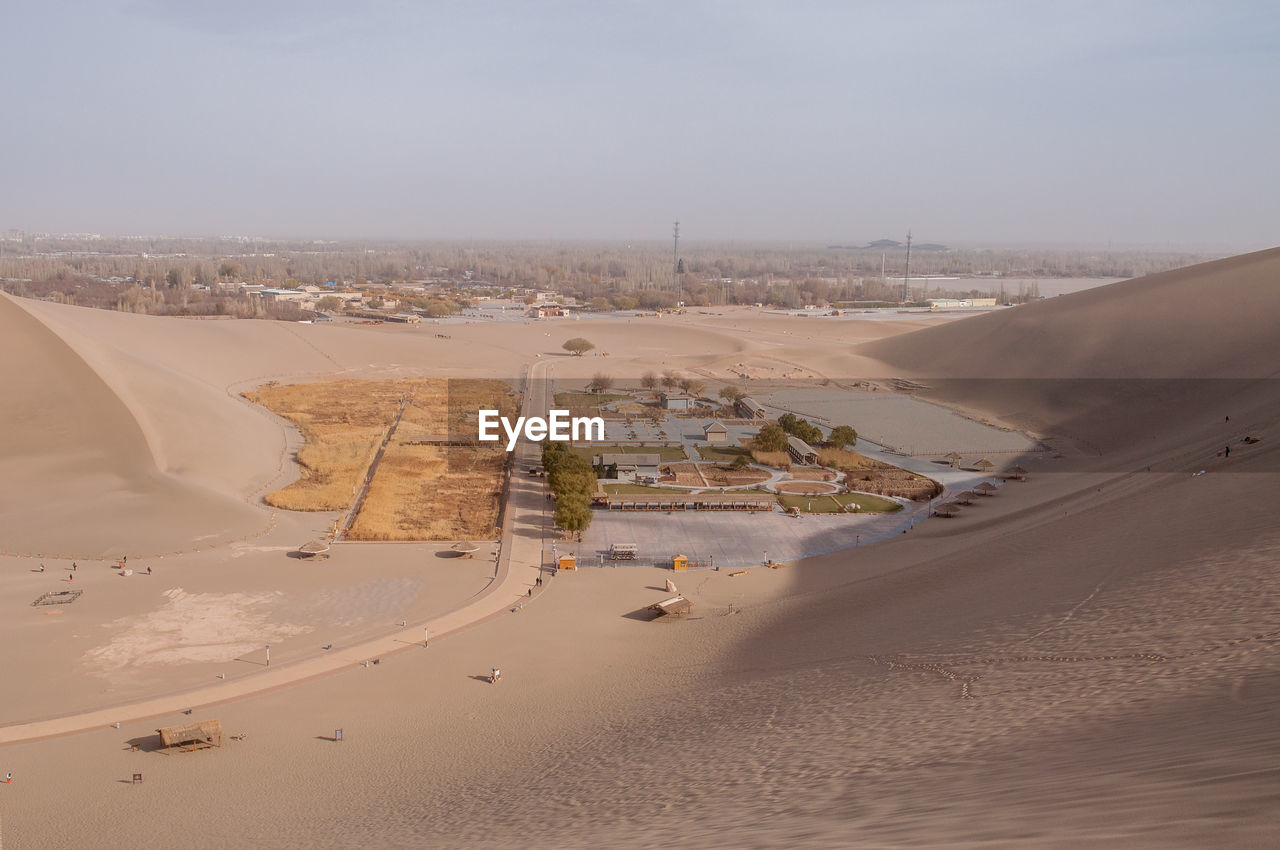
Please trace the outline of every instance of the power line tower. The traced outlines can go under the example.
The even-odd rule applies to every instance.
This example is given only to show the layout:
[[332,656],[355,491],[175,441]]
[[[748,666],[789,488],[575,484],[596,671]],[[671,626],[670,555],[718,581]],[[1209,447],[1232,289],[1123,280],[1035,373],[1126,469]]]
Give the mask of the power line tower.
[[673,228],[673,281],[674,287],[677,291],[677,302],[682,301],[682,282],[680,276],[680,264],[678,250],[678,245],[680,229],[680,223],[676,221]]
[[912,236],[909,229],[907,236],[906,243],[906,256],[903,286],[903,301],[904,303],[910,300],[909,295],[909,274]]

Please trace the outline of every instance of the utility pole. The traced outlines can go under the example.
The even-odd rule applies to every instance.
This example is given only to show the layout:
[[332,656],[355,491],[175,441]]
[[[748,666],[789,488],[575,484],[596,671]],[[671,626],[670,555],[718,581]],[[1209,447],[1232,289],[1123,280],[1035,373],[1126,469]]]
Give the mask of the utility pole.
[[909,268],[912,236],[909,229],[907,236],[906,247],[906,255],[903,290],[903,303],[909,301]]
[[679,221],[675,221],[673,231],[673,282],[677,291],[677,302],[682,301],[682,287],[679,272],[679,262],[678,245],[680,225]]

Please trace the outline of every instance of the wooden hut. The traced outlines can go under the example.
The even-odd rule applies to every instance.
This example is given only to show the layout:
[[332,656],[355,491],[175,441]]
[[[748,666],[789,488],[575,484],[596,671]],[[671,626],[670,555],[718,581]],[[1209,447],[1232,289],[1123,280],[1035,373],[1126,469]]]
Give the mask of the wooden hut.
[[160,728],[156,730],[160,736],[162,744],[167,750],[175,746],[186,752],[209,747],[222,747],[223,733],[219,720],[205,720],[179,726]]
[[999,490],[996,486],[987,481],[984,481],[973,488],[974,492],[980,495],[989,496],[993,495]]
[[1028,470],[1016,464],[1015,466],[1005,471],[1003,477],[1007,480],[1025,481],[1029,474]]
[[326,559],[330,550],[330,545],[327,541],[319,539],[315,539],[306,543],[299,547],[298,552],[302,558],[320,560]]

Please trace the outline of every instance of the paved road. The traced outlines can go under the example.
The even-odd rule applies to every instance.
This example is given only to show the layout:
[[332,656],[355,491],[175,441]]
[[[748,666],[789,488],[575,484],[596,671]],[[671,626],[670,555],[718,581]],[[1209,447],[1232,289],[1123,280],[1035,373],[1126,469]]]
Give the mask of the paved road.
[[[526,469],[540,460],[540,446],[522,438],[518,445],[502,528],[501,547],[495,579],[488,588],[467,604],[424,623],[416,623],[394,633],[350,648],[335,650],[320,657],[270,668],[251,676],[99,710],[0,727],[0,745],[74,733],[194,709],[271,690],[364,664],[370,660],[421,647],[425,627],[433,641],[500,614],[505,614],[523,603],[542,570],[544,479],[527,476]],[[523,402],[523,415],[546,415],[549,408],[548,363],[535,363],[529,371]]]

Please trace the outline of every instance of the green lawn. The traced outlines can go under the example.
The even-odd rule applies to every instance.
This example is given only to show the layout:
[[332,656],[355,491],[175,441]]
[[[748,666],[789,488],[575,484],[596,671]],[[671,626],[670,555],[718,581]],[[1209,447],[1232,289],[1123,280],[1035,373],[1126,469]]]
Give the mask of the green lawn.
[[627,483],[617,483],[615,484],[604,484],[603,487],[604,492],[610,494],[658,494],[677,495],[681,492],[667,489],[643,485],[639,485]]
[[749,449],[739,446],[708,444],[700,444],[696,447],[701,459],[728,463],[739,457],[746,457],[750,462],[751,458]]
[[809,512],[810,502],[814,513],[833,513],[838,511],[839,507],[851,503],[857,503],[863,512],[895,512],[901,510],[902,506],[894,501],[873,495],[854,493],[846,494],[822,494],[811,496],[799,494],[780,494],[779,499],[784,508],[796,507],[802,512]]
[[554,394],[554,404],[560,408],[591,407],[615,401],[631,398],[631,396],[624,394],[573,392],[562,392]]
[[579,444],[570,447],[572,451],[590,461],[593,456],[605,454],[659,453],[661,463],[683,460],[687,459],[683,448],[679,446],[623,446],[613,445]]

